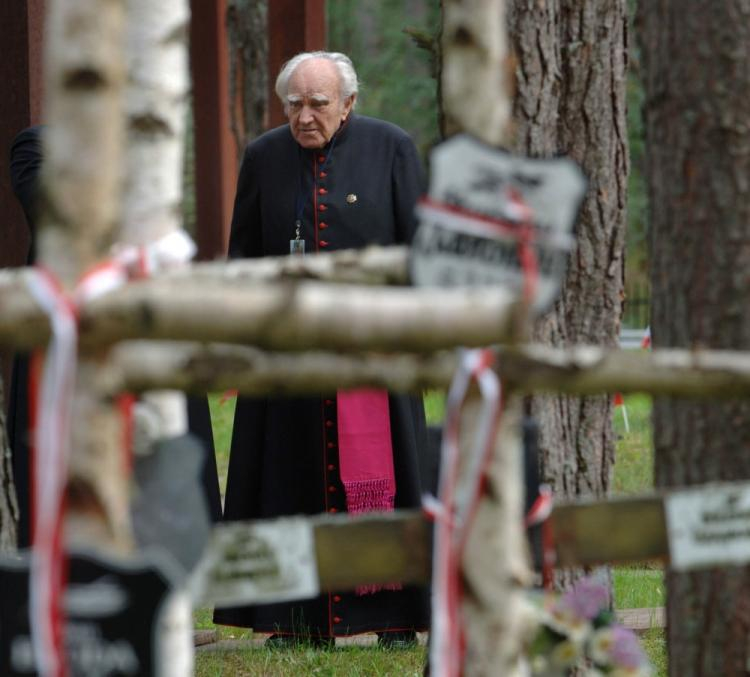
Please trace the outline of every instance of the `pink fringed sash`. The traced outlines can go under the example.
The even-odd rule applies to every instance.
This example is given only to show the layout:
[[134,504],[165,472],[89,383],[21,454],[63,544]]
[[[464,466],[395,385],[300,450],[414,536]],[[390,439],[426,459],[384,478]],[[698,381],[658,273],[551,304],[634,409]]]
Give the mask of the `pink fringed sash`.
[[[395,482],[388,393],[382,390],[361,389],[352,391],[338,391],[337,398],[338,434],[340,475],[345,491],[348,512],[353,514],[377,511],[393,511],[396,487]],[[383,589],[396,590],[402,586],[396,584],[364,586],[357,589],[357,594],[368,594]]]

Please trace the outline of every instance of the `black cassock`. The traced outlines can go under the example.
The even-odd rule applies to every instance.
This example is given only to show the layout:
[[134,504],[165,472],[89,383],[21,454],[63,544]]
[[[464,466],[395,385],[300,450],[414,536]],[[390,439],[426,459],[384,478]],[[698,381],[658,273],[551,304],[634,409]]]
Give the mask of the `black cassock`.
[[[305,241],[307,253],[410,242],[416,227],[414,207],[424,185],[420,160],[410,137],[395,125],[353,114],[323,150],[305,150],[293,139],[288,125],[269,131],[247,145],[237,186],[230,242],[230,257],[253,257],[288,254],[297,219],[302,221],[300,235]],[[236,409],[224,513],[225,520],[274,517],[287,515],[346,512],[346,500],[339,472],[335,394],[310,398],[239,398]],[[429,626],[429,607],[426,589],[406,586],[401,590],[362,595],[352,592],[326,593],[313,600],[216,610],[215,622],[253,628],[257,631],[340,636],[372,631],[423,630]],[[427,445],[422,401],[417,397],[390,395],[389,401],[396,486],[395,508],[413,508],[420,505],[418,458]]]

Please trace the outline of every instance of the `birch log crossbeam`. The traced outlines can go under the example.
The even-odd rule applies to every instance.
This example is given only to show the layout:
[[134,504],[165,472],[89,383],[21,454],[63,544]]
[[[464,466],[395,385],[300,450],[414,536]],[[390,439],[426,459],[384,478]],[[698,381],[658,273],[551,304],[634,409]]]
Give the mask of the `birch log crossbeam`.
[[[398,581],[409,584],[428,584],[431,576],[432,538],[432,523],[419,511],[398,510],[392,513],[360,516],[317,516],[309,518],[314,540],[315,557],[320,587],[325,590],[347,590],[363,585]],[[622,563],[669,558],[669,549],[664,514],[664,498],[658,495],[594,501],[556,506],[550,516],[554,535],[556,566],[562,568],[618,562]],[[263,522],[239,522],[215,527],[218,531],[241,532]],[[210,579],[219,573],[210,567],[202,575],[209,579],[202,597],[203,602],[212,602]],[[232,604],[258,602],[251,596],[234,598]],[[284,529],[283,520],[276,525],[272,520],[265,523],[277,529]],[[633,524],[639,524],[639,529],[633,530]]]
[[310,282],[278,282],[271,284],[190,284],[187,280],[181,283],[150,281],[134,283],[88,305],[81,313],[82,343],[111,342],[128,338],[183,339],[249,344],[279,350],[330,350],[334,351],[377,350],[428,352],[456,345],[478,346],[501,342],[510,336],[517,306],[514,294],[501,290],[479,295],[468,290],[437,291],[424,289],[380,288]]
[[401,354],[395,355],[373,354],[346,355],[324,352],[306,352],[299,354],[265,352],[254,347],[236,345],[129,341],[116,346],[112,353],[111,390],[137,393],[150,390],[177,389],[198,394],[236,388],[245,395],[268,396],[314,394],[364,386],[381,388],[396,392],[420,392],[426,389],[447,387],[457,364],[454,352],[441,352],[427,355]]
[[410,285],[409,266],[409,249],[405,246],[394,246],[382,247],[373,245],[360,250],[344,250],[333,252],[313,253],[303,256],[266,257],[255,259],[236,259],[195,264],[190,268],[172,271],[163,275],[165,279],[222,280],[267,282],[285,279],[306,279],[329,282],[368,285]]
[[[312,557],[318,585],[321,590],[350,590],[363,585],[394,583],[422,584],[429,583],[431,572],[432,526],[420,511],[398,510],[387,514],[320,516],[295,519],[295,531],[290,531],[289,518],[220,524],[215,526],[213,545],[198,568],[195,589],[201,602],[221,606],[274,601],[289,596],[293,599],[298,591],[296,578],[284,576],[284,567],[289,565],[288,543],[297,533],[302,519],[312,534]],[[293,568],[308,567],[312,563],[298,555]],[[242,547],[250,541],[251,548]],[[223,556],[225,548],[230,557]]]
[[[479,293],[468,290],[436,290],[405,288],[380,288],[312,282],[280,281],[272,284],[230,279],[215,282],[174,279],[152,279],[133,283],[85,305],[80,312],[81,346],[89,348],[132,338],[210,341],[248,344],[282,350],[394,350],[428,352],[457,345],[478,346],[502,342],[511,335],[518,305],[514,295],[504,290]],[[0,343],[26,348],[42,343],[45,334],[36,335],[30,329],[39,330],[42,313],[16,299],[16,295],[29,297],[23,281],[26,271],[0,275]]]
[[[247,395],[333,392],[340,388],[360,386],[382,387],[395,392],[420,392],[427,388],[447,388],[457,367],[456,354],[446,351],[429,354],[337,354],[325,352],[298,354],[268,352],[247,346],[139,341],[128,341],[118,346],[113,353],[112,389],[139,392],[153,389],[174,388],[199,393],[235,388]],[[746,353],[723,351],[656,350],[651,353],[594,348],[556,349],[544,346],[497,347],[497,369],[505,382],[522,392],[556,391],[577,395],[610,392],[646,392],[656,395],[704,398],[730,398],[750,395],[750,358]]]
[[[189,339],[210,342],[250,344],[256,347],[221,345],[125,343],[117,352],[122,389],[138,391],[157,388],[176,388],[197,392],[234,386],[249,394],[265,392],[317,392],[358,384],[412,392],[448,385],[456,364],[454,356],[435,352],[451,347],[500,344],[512,333],[515,306],[511,295],[501,292],[440,291],[405,288],[378,288],[282,280],[284,264],[278,260],[268,267],[247,261],[212,270],[213,263],[188,269],[198,272],[198,282],[191,282],[187,272],[134,284],[84,307],[82,314],[82,343],[96,344],[123,338]],[[561,349],[531,345],[497,349],[500,376],[524,392],[555,391],[579,395],[606,392],[640,392],[687,397],[737,397],[750,395],[750,358],[746,353],[729,351],[658,349],[648,353],[595,347]],[[29,271],[0,271],[0,344],[27,349],[45,344],[49,336],[48,320],[31,298],[25,280]],[[271,346],[287,350],[314,350],[308,355],[274,354],[260,349]],[[412,354],[363,356],[357,352],[378,350]],[[325,256],[312,265],[324,269],[336,268]],[[290,265],[289,271],[309,275],[311,270]],[[255,282],[261,278],[278,280],[272,284]],[[352,261],[351,252],[338,261]]]

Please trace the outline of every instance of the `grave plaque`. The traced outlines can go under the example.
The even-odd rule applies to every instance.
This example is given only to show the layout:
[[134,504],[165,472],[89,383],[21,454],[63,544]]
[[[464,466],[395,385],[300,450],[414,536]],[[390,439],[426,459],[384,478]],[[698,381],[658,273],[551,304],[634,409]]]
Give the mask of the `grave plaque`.
[[549,307],[558,293],[568,257],[574,246],[572,230],[580,203],[588,183],[577,165],[568,158],[538,159],[519,157],[486,145],[469,135],[459,135],[437,146],[431,154],[431,179],[428,196],[417,207],[420,225],[413,242],[410,266],[413,279],[416,285],[452,287],[502,286],[522,293],[527,275],[534,275],[535,288],[531,304],[537,314]]
[[[64,594],[64,637],[69,677],[115,677],[157,675],[159,645],[157,631],[160,617],[172,587],[172,576],[162,565],[147,559],[131,562],[102,556],[98,554],[77,552],[70,555],[68,579]],[[9,677],[37,675],[30,631],[28,599],[29,581],[29,565],[28,552],[19,557],[0,559],[0,674]]]
[[312,523],[309,519],[290,517],[254,523],[241,522],[219,525],[213,531],[203,560],[197,569],[195,579],[196,597],[214,602],[217,607],[254,603],[258,604],[310,598],[320,593]]
[[670,557],[670,567],[675,570],[684,571],[715,566],[742,565],[750,563],[750,484],[746,483],[715,485],[703,485],[699,488],[674,491],[665,498],[665,511]]

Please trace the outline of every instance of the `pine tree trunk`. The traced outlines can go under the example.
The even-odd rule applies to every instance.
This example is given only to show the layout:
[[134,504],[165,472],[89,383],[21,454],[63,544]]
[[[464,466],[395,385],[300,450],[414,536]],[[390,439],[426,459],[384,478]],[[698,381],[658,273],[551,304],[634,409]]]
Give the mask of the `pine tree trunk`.
[[230,0],[227,9],[227,24],[230,58],[230,104],[231,126],[235,140],[238,162],[241,158],[247,143],[265,130],[268,125],[268,39],[267,21],[268,0]]
[[[617,345],[622,308],[626,193],[628,169],[628,151],[625,114],[627,26],[626,0],[565,0],[543,3],[514,0],[510,17],[510,33],[515,40],[517,84],[515,107],[516,149],[520,152],[543,157],[563,153],[578,161],[591,182],[576,225],[577,249],[569,261],[567,275],[556,307],[535,326],[535,339],[551,345],[566,346],[577,344]],[[611,423],[612,404],[608,396],[571,397],[553,395],[533,397],[530,408],[539,425],[541,479],[553,486],[556,497],[601,496],[608,492],[614,455],[614,436]]]
[[[652,333],[654,346],[750,349],[749,276],[750,269],[748,180],[750,169],[750,31],[748,0],[720,0],[692,3],[689,11],[677,0],[640,4],[639,17],[646,94],[645,115],[651,229]],[[745,675],[748,666],[750,619],[750,568],[737,568],[668,575],[668,640],[671,675]],[[710,403],[658,398],[654,410],[655,478],[659,486],[693,485],[710,481],[750,479],[750,402]]]
[[18,509],[13,478],[11,451],[8,444],[6,420],[4,402],[4,391],[2,378],[0,378],[0,553],[12,551],[16,548],[17,539]]

